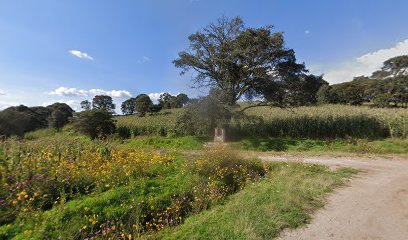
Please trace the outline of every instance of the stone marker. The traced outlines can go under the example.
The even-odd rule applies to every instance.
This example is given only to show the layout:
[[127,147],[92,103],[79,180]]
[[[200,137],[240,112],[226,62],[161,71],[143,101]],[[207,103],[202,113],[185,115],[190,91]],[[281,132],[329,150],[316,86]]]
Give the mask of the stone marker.
[[214,142],[221,142],[221,143],[225,142],[225,129],[223,128],[215,128],[215,131]]

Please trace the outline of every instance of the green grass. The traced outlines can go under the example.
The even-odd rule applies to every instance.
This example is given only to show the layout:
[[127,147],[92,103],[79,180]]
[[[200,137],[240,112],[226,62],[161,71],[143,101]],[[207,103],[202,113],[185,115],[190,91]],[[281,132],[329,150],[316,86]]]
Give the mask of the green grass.
[[408,139],[388,139],[378,140],[356,139],[342,139],[326,140],[304,139],[273,138],[247,138],[239,142],[238,146],[245,150],[265,151],[288,152],[341,152],[356,153],[379,154],[408,154]]
[[182,109],[171,109],[167,110],[163,110],[158,113],[147,115],[143,117],[138,116],[134,115],[128,116],[120,116],[115,118],[118,127],[124,127],[128,128],[132,136],[148,135],[165,136],[171,136],[175,135],[176,122],[181,114],[186,110]]
[[149,136],[141,136],[126,140],[120,145],[128,148],[139,148],[160,149],[164,149],[185,150],[198,150],[203,148],[204,142],[209,141],[209,138],[203,137],[188,136],[180,137],[171,137]]
[[295,228],[309,222],[311,218],[310,214],[315,210],[323,206],[326,194],[332,191],[334,187],[344,184],[344,180],[357,172],[351,169],[342,169],[332,172],[323,166],[303,164],[273,163],[273,169],[266,179],[253,184],[240,192],[230,197],[224,205],[217,206],[200,214],[189,217],[186,222],[174,231],[165,231],[159,236],[164,239],[270,239],[277,236],[284,228]]
[[95,213],[99,224],[108,221],[115,221],[118,226],[121,224],[132,227],[132,225],[138,223],[138,216],[131,207],[144,200],[146,206],[153,206],[158,209],[167,207],[172,195],[177,194],[182,194],[192,189],[193,185],[197,180],[191,175],[184,175],[179,171],[184,160],[179,159],[175,165],[161,172],[161,177],[155,177],[151,178],[147,177],[137,179],[126,186],[119,187],[105,192],[94,194],[84,196],[60,205],[54,206],[51,210],[43,212],[36,212],[21,216],[12,224],[4,225],[0,227],[0,239],[57,239],[60,235],[65,239],[82,239],[81,235],[79,231],[83,226],[92,227],[87,217],[92,217]]

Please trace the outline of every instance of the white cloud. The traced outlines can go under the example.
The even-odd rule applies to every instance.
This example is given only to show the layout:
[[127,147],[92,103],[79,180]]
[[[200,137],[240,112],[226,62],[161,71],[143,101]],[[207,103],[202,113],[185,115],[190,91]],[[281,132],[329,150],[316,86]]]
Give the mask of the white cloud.
[[4,92],[1,88],[0,91],[0,95],[5,95],[6,94],[5,91]]
[[117,98],[130,97],[132,97],[132,95],[129,91],[123,90],[115,90],[107,91],[100,89],[92,89],[88,91],[89,93],[89,95],[106,95]]
[[[163,94],[166,92],[163,92],[159,93],[153,93],[147,94],[153,102],[157,103],[159,98],[161,97],[159,96]],[[176,95],[180,94],[180,92],[176,94],[168,93],[173,96],[178,96]]]
[[108,91],[101,89],[95,89],[85,90],[74,88],[60,87],[56,89],[50,92],[49,91],[49,95],[61,96],[70,97],[83,97],[99,95],[107,95],[116,98],[132,97],[132,95],[129,91],[123,90],[112,90]]
[[45,107],[53,104],[57,102],[60,103],[65,103],[69,105],[74,111],[79,111],[81,110],[80,103],[82,101],[69,99],[58,99],[60,100],[52,101],[47,101],[42,103],[42,104],[40,105]]
[[138,60],[138,63],[145,63],[150,61],[151,59],[149,57],[145,56],[143,56],[142,59]]
[[79,58],[82,59],[94,60],[94,58],[87,54],[87,53],[79,51],[80,50],[70,50],[69,53],[74,56]]
[[162,93],[152,93],[148,94],[148,95],[153,102],[158,102],[158,99],[161,97],[159,96],[165,92],[160,92]]
[[331,83],[338,83],[347,81],[351,81],[355,77],[364,75],[365,76],[369,76],[375,71],[379,70],[382,66],[383,62],[393,57],[404,55],[408,55],[408,39],[398,43],[395,47],[386,49],[382,49],[371,53],[368,53],[355,59],[331,66],[315,65],[313,72],[317,74],[325,73],[325,80]]
[[80,90],[75,88],[72,88],[60,87],[56,89],[49,93],[49,95],[64,96],[68,97],[79,96],[88,96],[88,91],[84,90]]
[[310,34],[312,32],[309,30],[305,30],[304,33],[306,34]]

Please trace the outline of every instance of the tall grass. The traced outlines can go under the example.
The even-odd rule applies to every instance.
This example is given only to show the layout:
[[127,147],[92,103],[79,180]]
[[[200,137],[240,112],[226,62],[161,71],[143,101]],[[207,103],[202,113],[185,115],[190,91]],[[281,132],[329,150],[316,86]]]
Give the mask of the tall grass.
[[118,130],[122,132],[128,132],[130,136],[148,135],[163,136],[170,136],[176,134],[176,123],[178,119],[181,115],[185,109],[172,109],[170,110],[164,110],[158,113],[151,115],[147,115],[144,117],[140,117],[135,115],[131,116],[122,116],[116,118],[117,122]]
[[[394,109],[372,108],[365,106],[325,105],[323,106],[302,107],[290,109],[285,109],[265,107],[259,107],[246,110],[244,118],[237,119],[233,119],[227,127],[227,134],[232,139],[244,136],[248,136],[306,138],[323,139],[330,138],[361,138],[378,139],[390,137],[404,139],[408,137],[408,109]],[[142,135],[171,136],[179,135],[176,122],[185,109],[171,109],[151,116],[141,117],[133,116],[117,117],[117,124],[122,134],[128,137]],[[241,104],[242,108],[246,104]]]
[[229,196],[241,190],[250,183],[264,176],[268,169],[260,160],[246,160],[227,149],[212,149],[204,152],[198,156],[194,156],[188,161],[168,154],[146,151],[95,140],[91,142],[51,142],[34,140],[26,142],[5,142],[0,147],[0,239],[132,239],[149,234],[154,234],[166,228],[180,225],[187,216],[200,212],[221,203]]
[[269,136],[292,137],[331,138],[340,137],[375,138],[387,137],[398,138],[408,138],[408,110],[399,108],[374,108],[366,106],[330,105],[323,106],[303,107],[290,109],[286,109],[263,107],[248,109],[246,114],[261,118],[266,129],[264,130]]

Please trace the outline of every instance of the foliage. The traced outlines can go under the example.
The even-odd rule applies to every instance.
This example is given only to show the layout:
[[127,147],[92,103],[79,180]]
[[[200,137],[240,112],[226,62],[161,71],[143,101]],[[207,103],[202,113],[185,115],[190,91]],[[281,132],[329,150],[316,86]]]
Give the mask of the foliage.
[[318,165],[286,163],[271,163],[269,172],[263,181],[256,182],[231,197],[221,206],[217,206],[207,211],[188,217],[183,225],[173,231],[164,231],[159,235],[159,239],[274,239],[284,228],[295,228],[308,223],[311,219],[310,215],[312,211],[323,206],[325,195],[335,187],[344,184],[346,178],[350,177],[357,172],[351,169],[340,169],[332,173],[328,168]]
[[[249,136],[258,137],[283,137],[306,138],[320,138],[324,139],[331,138],[382,138],[386,137],[397,138],[408,138],[408,112],[403,109],[382,109],[363,106],[329,105],[322,105],[320,106],[312,106],[287,109],[264,107],[249,109],[241,115],[234,114],[230,122],[226,122],[227,136],[231,140]],[[208,125],[209,121],[201,124],[197,124],[188,116],[184,119],[186,112],[189,107],[184,108],[168,110],[142,118],[134,116],[117,117],[117,125],[129,128],[133,136],[144,135],[172,136],[177,135],[203,135],[212,136],[214,130]],[[241,108],[247,107],[246,103],[242,103]],[[211,115],[204,116],[207,120]],[[216,111],[215,107],[211,111]],[[189,126],[193,126],[190,130]],[[198,123],[202,121],[197,120]]]
[[159,100],[158,98],[159,104],[159,106],[163,109],[181,108],[182,107],[190,101],[188,100],[190,100],[186,94],[182,93],[181,93],[176,96],[174,96],[168,93],[164,93],[162,94],[161,94]]
[[199,150],[203,148],[203,143],[210,139],[203,137],[188,136],[176,137],[171,137],[149,136],[140,136],[128,140],[122,143],[122,145],[130,148],[137,149],[141,148],[144,149],[154,149],[161,150],[165,149],[170,150]]
[[80,105],[82,110],[86,111],[91,110],[92,106],[91,102],[88,101],[88,100],[85,100],[81,101]]
[[338,139],[328,140],[281,138],[247,138],[240,141],[239,146],[246,150],[267,151],[284,152],[323,152],[333,154],[338,154],[338,152],[344,152],[360,154],[408,154],[408,141],[401,139],[365,140],[367,139]]
[[182,68],[182,75],[190,70],[195,70],[194,81],[198,87],[207,87],[220,89],[224,97],[224,104],[233,105],[243,97],[262,99],[274,104],[280,105],[299,101],[300,96],[306,97],[301,103],[309,101],[308,96],[300,94],[303,90],[316,92],[318,88],[314,91],[312,85],[318,82],[324,82],[321,78],[305,74],[306,70],[304,64],[297,64],[294,51],[285,47],[283,35],[281,32],[273,32],[271,26],[256,28],[246,28],[242,19],[238,17],[231,19],[223,17],[201,30],[189,36],[190,46],[188,50],[179,53],[179,58],[173,61],[176,67]]
[[99,137],[103,138],[115,132],[115,124],[111,113],[104,109],[92,109],[94,110],[85,111],[81,112],[78,117],[74,122],[74,127],[77,131],[90,137],[93,139]]
[[[384,109],[372,108],[365,106],[327,105],[312,107],[302,107],[290,109],[285,109],[262,107],[247,110],[247,115],[260,117],[263,121],[261,126],[257,123],[252,124],[236,123],[236,128],[243,130],[248,133],[253,132],[255,136],[257,131],[261,131],[270,137],[285,137],[308,138],[324,138],[322,139],[341,137],[368,138],[372,137],[375,138],[387,137],[398,138],[408,138],[408,112],[404,109]],[[257,129],[264,125],[264,129]]]
[[329,84],[323,84],[319,89],[316,94],[317,99],[317,103],[322,104],[329,104],[333,102],[332,96],[331,93],[331,86],[327,85]]
[[212,133],[215,127],[221,127],[228,123],[232,115],[231,111],[224,105],[220,104],[211,94],[209,96],[199,99],[195,102],[190,104],[186,107],[186,111],[181,115],[177,121],[176,126],[176,133],[184,135],[207,135]]
[[48,127],[48,126],[61,128],[63,126],[67,123],[69,118],[72,117],[73,111],[67,104],[63,103],[55,103],[46,107],[27,107],[23,105],[18,106],[14,107],[10,107],[0,112],[0,135],[7,135],[5,136],[15,135],[22,136],[24,133],[35,130]]
[[105,110],[109,112],[114,112],[116,106],[115,105],[113,102],[112,97],[104,95],[97,95],[93,98],[92,103],[92,109],[97,110]]
[[0,234],[1,239],[16,238],[44,239],[71,238],[79,239],[90,238],[98,239],[107,237],[128,239],[156,233],[164,228],[176,226],[184,222],[186,217],[223,202],[230,195],[238,191],[252,181],[262,177],[268,169],[259,161],[247,161],[225,149],[211,150],[186,162],[177,159],[172,155],[153,153],[97,141],[87,142],[63,140],[59,142],[53,141],[53,146],[46,141],[39,142],[35,141],[35,145],[19,142],[6,142],[0,150],[0,171],[0,197],[2,201]]
[[153,105],[153,103],[148,95],[144,94],[141,94],[137,96],[135,100],[135,108],[137,112],[143,115],[147,112],[149,112],[151,109]]
[[131,115],[136,113],[136,98],[130,98],[121,103],[121,110],[124,115]]
[[404,107],[408,107],[408,66],[407,62],[408,56],[400,56],[385,61],[381,70],[373,73],[371,77],[365,77],[363,76],[355,78],[351,81],[333,85],[326,93],[330,99],[330,103],[346,103],[354,105],[360,105],[366,102],[372,102],[379,107],[387,107],[392,106],[396,107],[400,106]]
[[68,116],[62,111],[58,109],[53,111],[48,119],[49,125],[50,128],[54,128],[58,130],[60,129],[68,123]]
[[119,116],[115,118],[118,127],[124,127],[129,128],[131,133],[132,137],[143,135],[169,136],[175,135],[176,124],[178,119],[183,113],[185,109],[173,109],[169,110],[163,110],[157,113],[148,114],[144,117],[134,116]]

